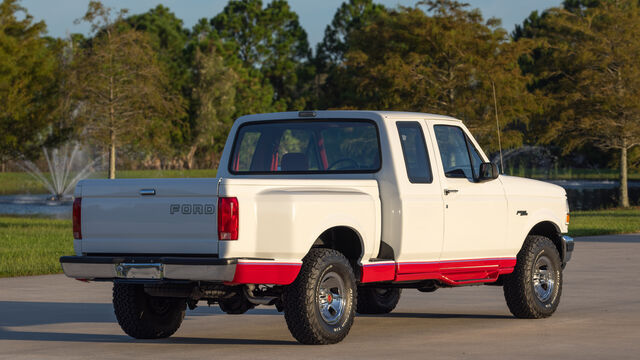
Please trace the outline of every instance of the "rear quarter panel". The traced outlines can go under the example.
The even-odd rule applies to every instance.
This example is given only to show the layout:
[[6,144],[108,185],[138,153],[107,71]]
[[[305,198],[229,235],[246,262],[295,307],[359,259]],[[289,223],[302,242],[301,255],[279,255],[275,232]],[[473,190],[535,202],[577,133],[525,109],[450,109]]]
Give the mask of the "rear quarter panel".
[[300,262],[312,246],[315,241],[325,230],[337,226],[344,226],[354,229],[359,235],[363,249],[363,257],[367,259],[377,253],[379,247],[380,229],[380,203],[377,182],[372,179],[307,179],[302,176],[284,179],[282,175],[273,177],[227,178],[220,183],[219,196],[237,197],[239,204],[239,237],[237,241],[221,241],[219,245],[220,257],[233,258],[237,257],[263,259],[275,259],[279,261]]

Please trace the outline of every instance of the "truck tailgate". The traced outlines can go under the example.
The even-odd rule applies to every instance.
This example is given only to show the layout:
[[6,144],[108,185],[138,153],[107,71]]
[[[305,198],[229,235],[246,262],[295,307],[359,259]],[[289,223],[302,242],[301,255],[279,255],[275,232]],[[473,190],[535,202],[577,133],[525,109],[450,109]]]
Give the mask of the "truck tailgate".
[[218,254],[217,215],[217,187],[218,179],[133,179],[111,180],[84,180],[79,185],[75,196],[81,196],[81,228],[82,234],[81,249],[84,254]]

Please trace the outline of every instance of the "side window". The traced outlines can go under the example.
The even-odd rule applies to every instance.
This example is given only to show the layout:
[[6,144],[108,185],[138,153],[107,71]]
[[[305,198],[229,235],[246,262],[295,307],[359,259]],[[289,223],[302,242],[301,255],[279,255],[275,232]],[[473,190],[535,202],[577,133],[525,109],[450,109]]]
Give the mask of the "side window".
[[418,122],[397,122],[397,126],[399,134],[406,167],[408,176],[411,183],[431,183],[433,179],[429,159],[422,128]]
[[455,126],[441,125],[435,125],[434,130],[442,161],[446,178],[466,178],[471,181],[474,181],[474,172],[469,154],[469,150],[466,136],[460,127]]

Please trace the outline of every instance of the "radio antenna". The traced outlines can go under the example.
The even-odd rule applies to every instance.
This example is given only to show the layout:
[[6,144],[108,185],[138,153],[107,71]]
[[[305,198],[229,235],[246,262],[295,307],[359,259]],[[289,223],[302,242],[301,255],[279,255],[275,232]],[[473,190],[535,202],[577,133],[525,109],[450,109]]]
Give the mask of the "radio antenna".
[[500,157],[501,173],[504,174],[504,168],[502,152],[501,143],[501,138],[500,127],[498,117],[497,99],[494,81],[492,79],[491,83],[492,85],[493,95],[495,114],[497,128],[498,140]]

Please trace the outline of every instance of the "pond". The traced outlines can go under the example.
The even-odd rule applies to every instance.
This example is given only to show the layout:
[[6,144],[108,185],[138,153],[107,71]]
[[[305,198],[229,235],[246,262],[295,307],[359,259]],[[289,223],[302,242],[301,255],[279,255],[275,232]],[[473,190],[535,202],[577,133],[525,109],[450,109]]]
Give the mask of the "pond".
[[[550,180],[550,182],[563,187],[567,192],[569,204],[571,210],[595,210],[615,207],[618,206],[619,192],[619,181],[575,180]],[[640,205],[640,181],[629,181],[628,186],[629,198],[631,206]]]
[[9,196],[0,196],[0,214],[17,215],[27,215],[42,216],[59,219],[71,219],[73,198],[66,198],[60,201],[52,200],[50,195],[11,195]]

